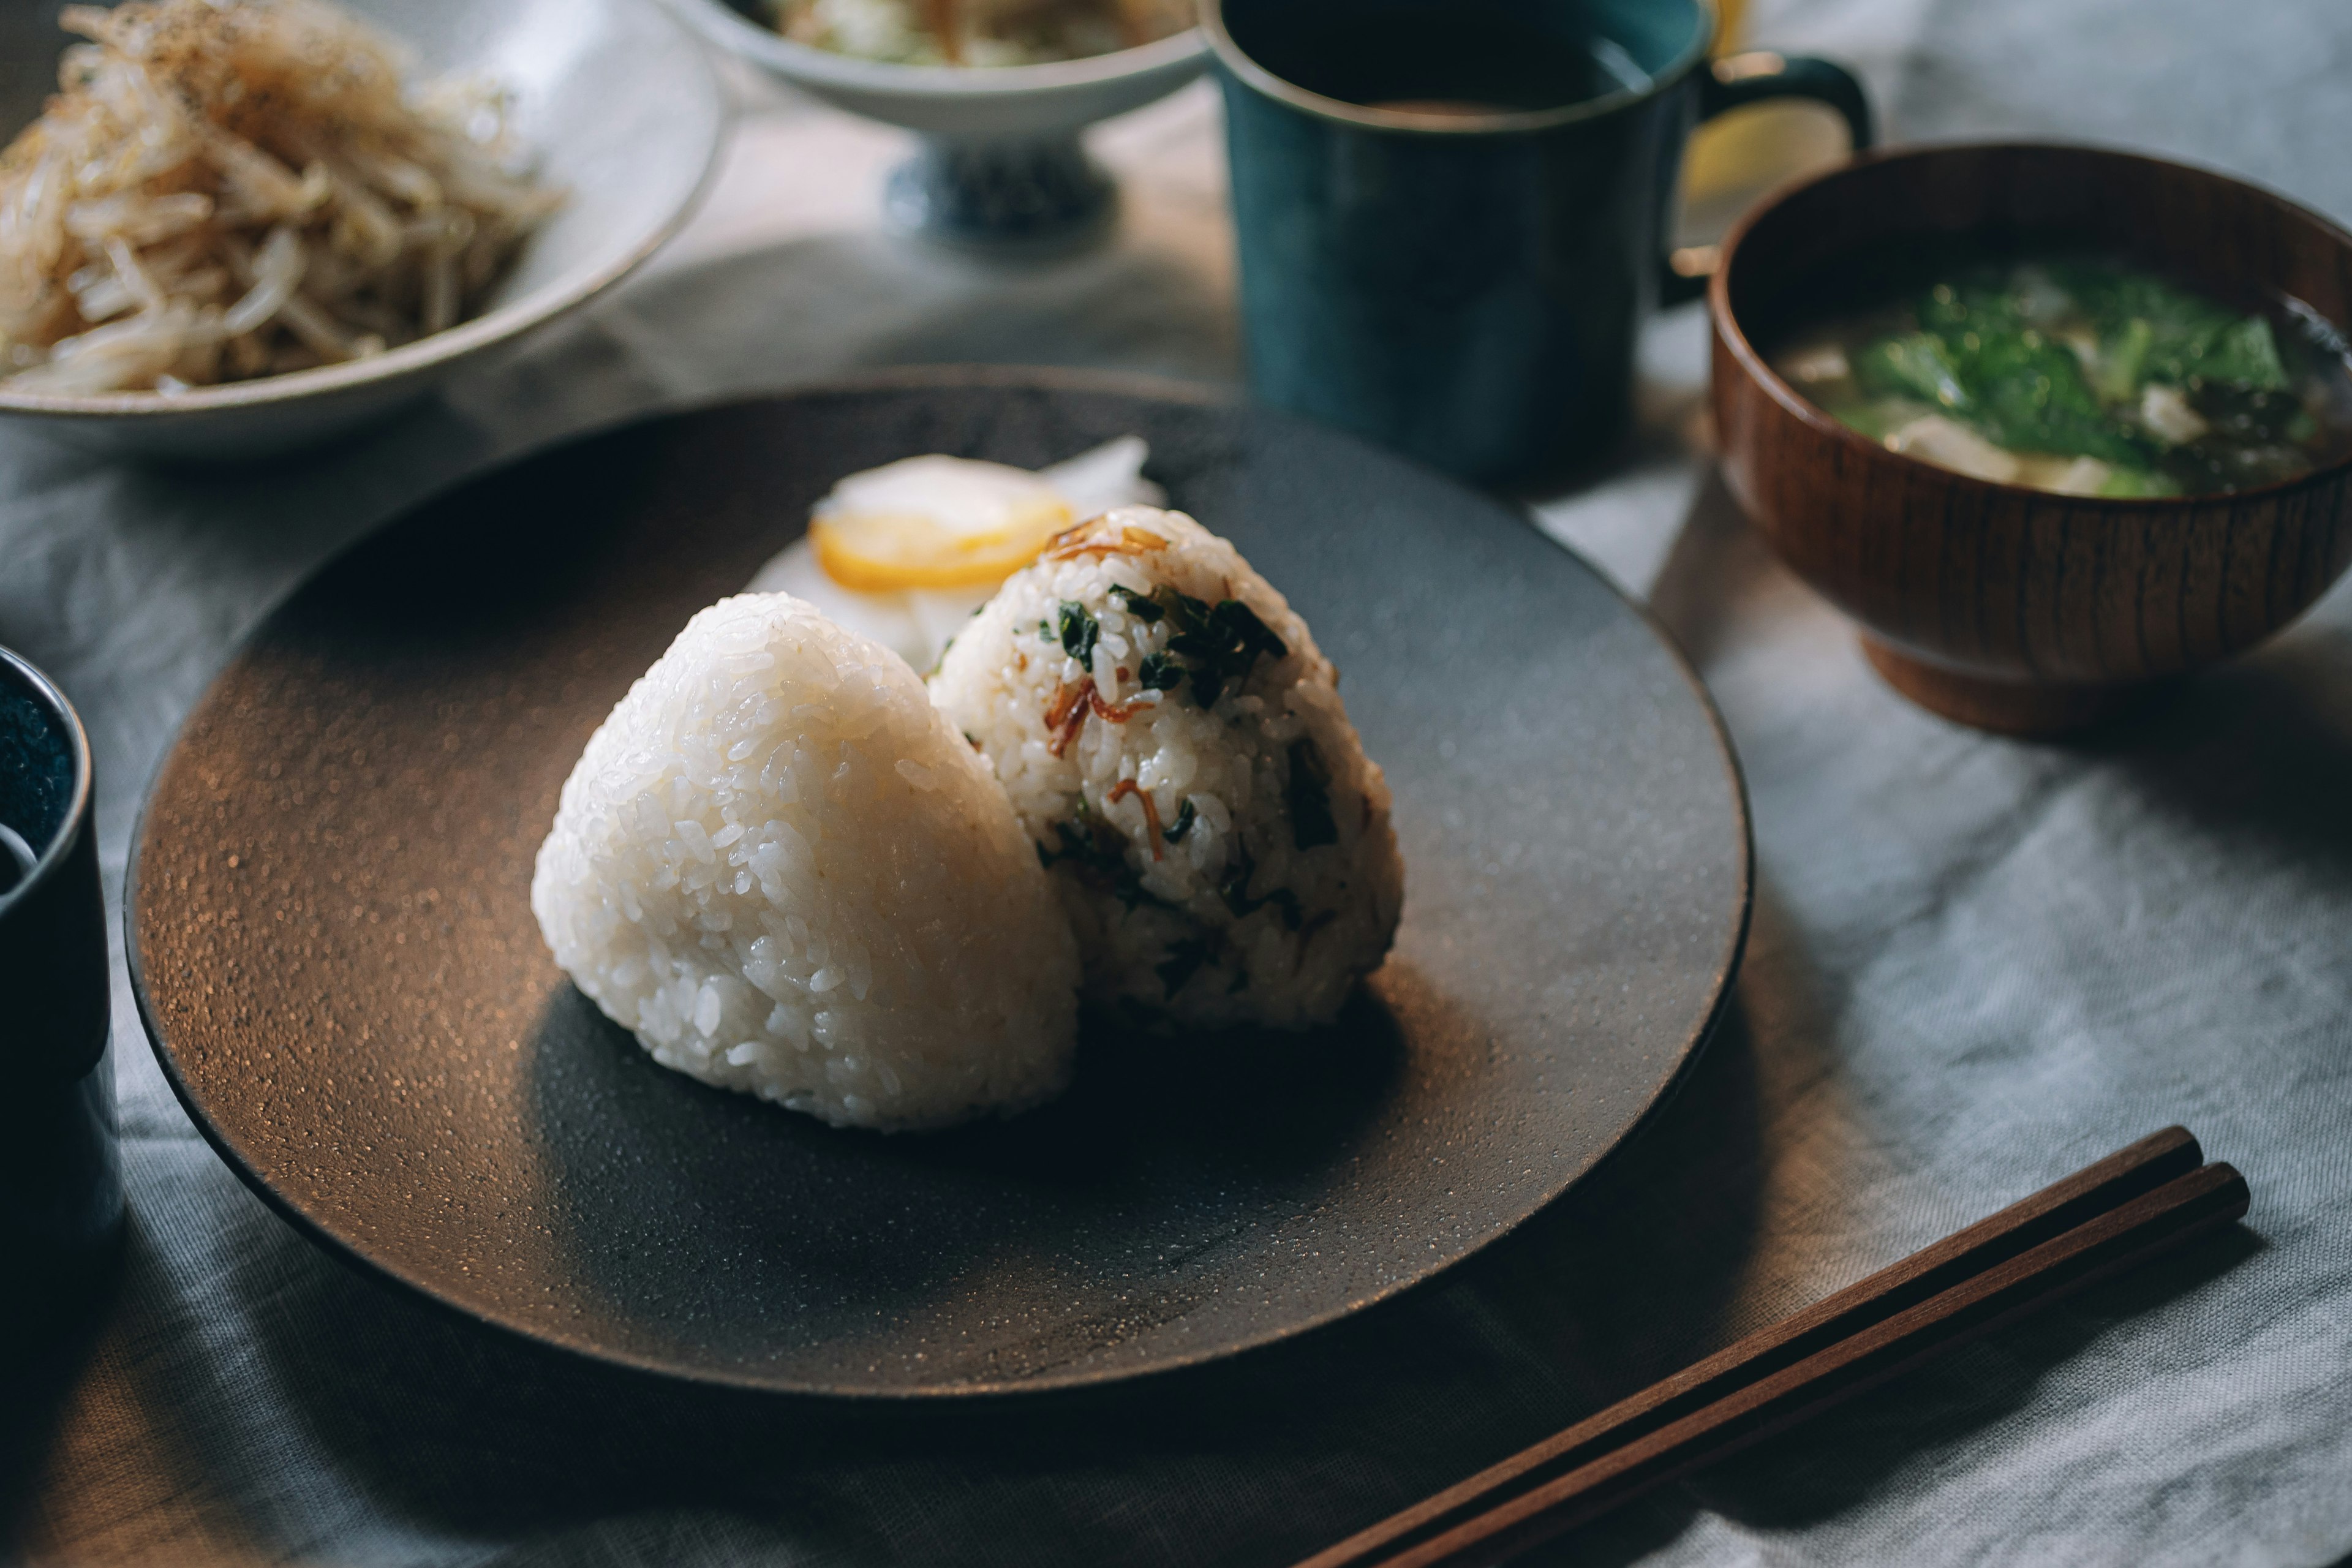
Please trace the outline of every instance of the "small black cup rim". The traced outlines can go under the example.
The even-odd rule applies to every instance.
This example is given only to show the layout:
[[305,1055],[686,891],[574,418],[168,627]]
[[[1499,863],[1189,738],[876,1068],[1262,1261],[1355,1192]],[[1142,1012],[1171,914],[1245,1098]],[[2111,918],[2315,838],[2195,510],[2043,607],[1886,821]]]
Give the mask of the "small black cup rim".
[[77,710],[49,678],[28,661],[5,647],[0,647],[0,683],[20,685],[63,723],[71,752],[74,774],[72,792],[62,826],[39,851],[32,871],[14,888],[0,895],[1,917],[49,879],[65,861],[89,813],[93,767],[88,736]]
[[1702,16],[1692,43],[1678,56],[1652,76],[1647,88],[1625,89],[1552,109],[1475,115],[1435,115],[1377,109],[1314,92],[1270,71],[1239,46],[1226,27],[1223,13],[1226,0],[1200,0],[1200,26],[1220,63],[1236,79],[1262,95],[1326,120],[1358,128],[1440,137],[1462,138],[1542,132],[1600,120],[1671,91],[1708,58],[1719,22],[1718,0],[1688,0]]

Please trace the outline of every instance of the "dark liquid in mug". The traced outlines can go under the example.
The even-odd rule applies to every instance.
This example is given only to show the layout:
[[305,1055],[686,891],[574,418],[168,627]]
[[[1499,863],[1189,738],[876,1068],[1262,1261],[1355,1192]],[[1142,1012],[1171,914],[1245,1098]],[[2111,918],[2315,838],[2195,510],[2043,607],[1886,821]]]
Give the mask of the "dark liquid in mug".
[[1648,78],[1623,50],[1611,40],[1561,36],[1499,7],[1458,3],[1436,6],[1379,5],[1334,12],[1317,5],[1297,5],[1300,16],[1263,18],[1234,40],[1258,63],[1286,81],[1326,97],[1377,109],[1455,118],[1549,110],[1647,85]]

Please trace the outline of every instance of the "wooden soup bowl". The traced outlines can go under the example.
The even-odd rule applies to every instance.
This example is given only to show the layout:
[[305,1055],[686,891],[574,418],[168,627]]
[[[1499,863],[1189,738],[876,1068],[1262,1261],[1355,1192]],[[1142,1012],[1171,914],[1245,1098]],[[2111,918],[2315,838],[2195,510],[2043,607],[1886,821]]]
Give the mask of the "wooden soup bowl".
[[1915,702],[1967,725],[2024,735],[2063,732],[2137,704],[2167,681],[2264,640],[2313,604],[2352,563],[2351,459],[2290,482],[2228,495],[2137,500],[2063,496],[1968,477],[1896,454],[1833,420],[1773,372],[1759,351],[1798,326],[1875,294],[1880,281],[1943,254],[2107,252],[2184,276],[2217,297],[2250,310],[2289,298],[2340,329],[2352,319],[2352,234],[2277,195],[2216,174],[2131,154],[2061,144],[1938,146],[1868,155],[1784,191],[1748,216],[1727,241],[1708,295],[1713,325],[1712,398],[1729,490],[1790,566],[1862,626],[1864,651],[1885,679]]

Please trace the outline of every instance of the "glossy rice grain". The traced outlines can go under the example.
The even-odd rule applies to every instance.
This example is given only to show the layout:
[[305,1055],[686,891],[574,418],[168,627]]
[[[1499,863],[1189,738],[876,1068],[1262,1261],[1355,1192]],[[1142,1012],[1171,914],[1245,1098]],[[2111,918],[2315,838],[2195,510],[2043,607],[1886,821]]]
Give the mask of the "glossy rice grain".
[[1030,844],[982,760],[932,706],[906,662],[785,595],[740,595],[702,611],[598,729],[562,790],[557,819],[537,858],[531,905],[556,960],[588,996],[666,1067],[845,1125],[896,1130],[928,1129],[1037,1104],[1067,1083],[1075,1043],[1077,969],[1071,936]]
[[1092,1001],[1154,1027],[1315,1026],[1334,1017],[1357,981],[1381,964],[1395,933],[1404,887],[1387,784],[1349,721],[1334,669],[1290,605],[1226,542],[1180,512],[1123,507],[1070,532],[1010,581],[950,647],[931,683],[932,699],[989,757],[1076,927]]

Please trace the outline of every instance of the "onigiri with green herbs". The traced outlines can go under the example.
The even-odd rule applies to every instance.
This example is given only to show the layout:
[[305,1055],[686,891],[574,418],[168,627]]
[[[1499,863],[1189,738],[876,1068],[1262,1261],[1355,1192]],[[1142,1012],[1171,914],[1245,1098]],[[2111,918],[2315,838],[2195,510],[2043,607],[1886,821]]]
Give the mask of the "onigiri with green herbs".
[[1398,926],[1404,884],[1388,786],[1347,716],[1334,669],[1290,605],[1225,541],[1181,513],[1135,506],[1116,510],[1065,534],[1012,579],[956,637],[930,684],[931,699],[991,763],[1076,930],[1088,999],[1153,1028],[1309,1027],[1331,1021],[1358,981],[1381,963]]
[[562,789],[557,818],[538,856],[530,903],[559,966],[660,1063],[718,1087],[747,1091],[842,1126],[924,1130],[1035,1105],[1066,1087],[1075,1050],[1079,972],[1072,934],[1031,842],[984,760],[928,700],[922,681],[899,657],[782,593],[732,596],[698,614],[596,731]]

